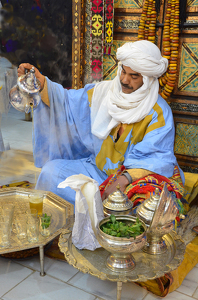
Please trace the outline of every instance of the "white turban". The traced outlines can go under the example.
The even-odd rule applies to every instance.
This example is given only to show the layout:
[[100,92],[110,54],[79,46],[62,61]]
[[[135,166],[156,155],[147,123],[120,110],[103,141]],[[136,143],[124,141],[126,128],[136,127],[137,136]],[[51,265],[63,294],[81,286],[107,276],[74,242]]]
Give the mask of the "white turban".
[[[91,113],[92,129],[92,133],[101,139],[105,139],[114,127],[118,125],[119,123],[128,124],[139,122],[147,116],[157,101],[158,97],[159,87],[158,79],[166,70],[168,66],[168,60],[162,57],[159,48],[151,42],[144,40],[132,43],[132,42],[126,43],[117,50],[117,57],[119,61],[117,76],[111,81],[106,81],[96,84],[92,100]],[[122,69],[122,65],[129,67],[134,71],[140,73],[143,77],[143,84],[140,88],[129,94],[123,93],[121,88],[120,77]]]
[[142,41],[137,41],[133,43],[129,42],[125,43],[124,45],[117,49],[116,55],[118,60],[122,62],[123,65],[129,67],[133,70],[145,76],[159,78],[167,70],[168,64],[168,60],[162,57],[159,48],[153,43],[146,40],[140,40]]

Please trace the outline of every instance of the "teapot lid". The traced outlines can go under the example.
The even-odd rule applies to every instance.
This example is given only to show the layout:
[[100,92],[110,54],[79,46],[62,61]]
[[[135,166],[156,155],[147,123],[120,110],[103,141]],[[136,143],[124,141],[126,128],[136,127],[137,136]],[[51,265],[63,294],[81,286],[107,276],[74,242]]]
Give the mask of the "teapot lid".
[[169,192],[166,183],[163,188],[161,193],[160,198],[156,206],[156,208],[152,218],[150,228],[154,228],[158,226],[162,226],[169,223],[173,222],[176,217],[178,213],[179,208],[174,196]]
[[117,190],[111,194],[103,201],[103,205],[105,209],[116,211],[123,211],[131,209],[133,207],[133,203],[128,199],[127,195],[126,195],[120,190],[120,186],[118,183]]
[[156,209],[156,207],[160,198],[160,192],[159,188],[155,188],[155,191],[150,196],[150,197],[145,200],[137,209],[137,217],[138,217],[142,220],[147,224],[150,224],[153,217],[153,215]]
[[35,70],[33,66],[31,70],[30,68],[30,72],[28,72],[24,75],[20,76],[17,81],[17,84],[20,90],[29,94],[34,94],[39,92],[41,88],[41,85],[39,81],[36,77],[35,74]]

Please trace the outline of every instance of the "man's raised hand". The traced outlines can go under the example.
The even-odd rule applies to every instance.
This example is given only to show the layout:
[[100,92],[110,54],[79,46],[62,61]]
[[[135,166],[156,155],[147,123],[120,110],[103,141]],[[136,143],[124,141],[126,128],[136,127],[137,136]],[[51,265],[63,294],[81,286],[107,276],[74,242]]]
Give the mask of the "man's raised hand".
[[35,73],[36,78],[40,81],[41,86],[41,90],[43,89],[45,81],[45,76],[42,75],[37,68],[32,65],[28,63],[24,63],[20,64],[17,71],[18,73],[18,77],[24,75],[27,69],[29,72],[30,68],[31,70],[33,66],[34,67]]

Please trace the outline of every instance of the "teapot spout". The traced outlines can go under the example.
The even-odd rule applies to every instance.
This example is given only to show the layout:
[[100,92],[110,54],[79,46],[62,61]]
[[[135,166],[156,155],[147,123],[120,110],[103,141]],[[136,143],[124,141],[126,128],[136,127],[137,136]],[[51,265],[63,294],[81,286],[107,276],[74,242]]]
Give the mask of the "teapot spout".
[[29,113],[31,106],[28,104],[27,103],[24,109],[24,110],[26,114]]

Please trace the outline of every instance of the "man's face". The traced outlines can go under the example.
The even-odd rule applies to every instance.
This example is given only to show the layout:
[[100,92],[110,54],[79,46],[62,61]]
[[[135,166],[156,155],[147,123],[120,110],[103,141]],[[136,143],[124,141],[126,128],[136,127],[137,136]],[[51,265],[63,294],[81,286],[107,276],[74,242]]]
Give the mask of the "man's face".
[[122,90],[123,93],[129,94],[140,88],[143,84],[143,77],[141,74],[134,71],[129,67],[122,65],[122,69],[120,79]]

